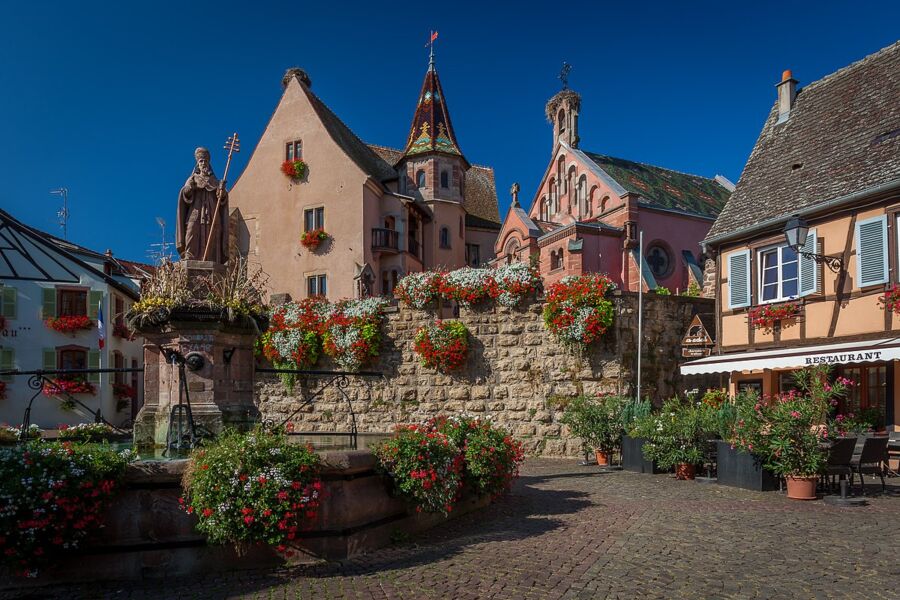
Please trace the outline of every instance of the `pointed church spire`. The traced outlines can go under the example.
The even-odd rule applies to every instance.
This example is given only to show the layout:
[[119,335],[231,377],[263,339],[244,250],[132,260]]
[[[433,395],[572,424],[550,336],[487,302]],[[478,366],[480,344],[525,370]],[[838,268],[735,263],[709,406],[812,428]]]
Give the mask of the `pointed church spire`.
[[424,79],[415,113],[412,122],[406,147],[404,151],[404,157],[429,152],[440,152],[459,156],[464,158],[457,143],[446,102],[434,62],[433,44],[431,44],[429,66]]

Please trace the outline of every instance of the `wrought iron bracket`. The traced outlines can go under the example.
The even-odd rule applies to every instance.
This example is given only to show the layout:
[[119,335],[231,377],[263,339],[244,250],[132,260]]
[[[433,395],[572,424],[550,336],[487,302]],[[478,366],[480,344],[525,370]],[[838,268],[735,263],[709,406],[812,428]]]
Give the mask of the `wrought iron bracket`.
[[818,264],[823,264],[829,268],[832,272],[837,273],[841,272],[844,268],[843,260],[841,257],[829,256],[802,251],[798,251],[798,254],[803,257],[813,260]]

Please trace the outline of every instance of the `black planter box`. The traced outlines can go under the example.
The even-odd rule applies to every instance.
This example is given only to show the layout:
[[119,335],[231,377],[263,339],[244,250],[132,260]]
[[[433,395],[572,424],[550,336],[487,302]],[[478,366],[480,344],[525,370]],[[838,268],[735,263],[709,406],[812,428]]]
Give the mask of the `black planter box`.
[[758,458],[754,456],[736,448],[732,448],[730,442],[719,440],[717,444],[717,480],[719,484],[756,491],[772,491],[778,489],[778,480],[776,476],[764,468]]
[[639,473],[650,473],[654,474],[663,473],[664,471],[660,469],[651,461],[646,460],[643,454],[642,449],[645,442],[645,438],[633,438],[625,434],[622,438],[622,465],[624,470]]

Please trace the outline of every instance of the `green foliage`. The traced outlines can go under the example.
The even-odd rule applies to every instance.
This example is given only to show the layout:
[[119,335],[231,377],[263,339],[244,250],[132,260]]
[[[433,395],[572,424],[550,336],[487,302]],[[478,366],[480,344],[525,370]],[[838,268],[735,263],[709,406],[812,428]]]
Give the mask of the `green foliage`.
[[711,412],[709,407],[700,402],[687,402],[674,398],[665,402],[658,414],[650,414],[638,419],[634,426],[633,434],[646,439],[643,450],[646,459],[656,462],[664,470],[681,464],[697,464],[702,463],[710,432],[714,428],[710,418]]
[[316,517],[321,487],[318,475],[320,460],[310,447],[290,443],[284,434],[257,429],[246,433],[229,431],[194,453],[184,479],[184,495],[182,503],[186,511],[198,516],[198,529],[213,543],[233,543],[240,549],[251,543],[260,542],[275,546],[277,551],[289,553],[285,545],[292,542],[303,525]]
[[447,436],[456,447],[462,450],[464,464],[463,487],[472,490],[479,495],[497,496],[508,490],[517,474],[524,456],[521,444],[513,440],[506,428],[494,427],[489,421],[467,416],[446,417],[442,416],[427,421],[426,426]]
[[623,428],[625,433],[632,435],[633,428],[636,423],[647,416],[652,412],[652,404],[648,398],[631,400],[623,406],[621,416]]
[[754,394],[739,395],[735,402],[737,413],[731,442],[747,451],[761,457],[766,467],[778,475],[799,477],[816,475],[822,472],[827,460],[827,451],[822,444],[829,435],[828,419],[832,406],[837,404],[837,399],[845,394],[850,382],[842,378],[829,382],[830,369],[825,365],[796,372],[795,379],[801,391],[760,399]]
[[458,446],[442,433],[433,431],[428,427],[414,424],[398,426],[394,436],[376,447],[375,452],[379,462],[380,469],[390,477],[397,492],[420,511],[448,514],[452,509],[462,479],[463,457]]
[[101,518],[118,486],[131,455],[130,451],[118,452],[105,445],[76,445],[71,442],[51,442],[31,441],[21,445],[0,449],[0,499],[0,562],[21,575],[36,576],[39,567],[49,564],[63,552],[80,549],[81,543],[103,526]]
[[683,292],[682,296],[693,297],[700,297],[702,293],[702,289],[700,285],[695,281],[691,280],[688,285],[687,289]]
[[653,291],[658,295],[662,295],[667,296],[671,295],[671,291],[667,288],[662,286],[657,286]]
[[609,395],[593,398],[585,396],[580,396],[572,400],[566,408],[562,420],[570,429],[574,435],[580,438],[586,450],[597,450],[609,453],[620,447],[624,428],[623,416],[625,407],[632,403],[627,399],[619,396]]

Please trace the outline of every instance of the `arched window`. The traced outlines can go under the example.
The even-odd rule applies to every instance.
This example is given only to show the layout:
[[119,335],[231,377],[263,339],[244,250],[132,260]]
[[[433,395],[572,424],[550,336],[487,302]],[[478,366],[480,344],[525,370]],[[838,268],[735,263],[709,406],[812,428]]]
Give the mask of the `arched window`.
[[519,241],[515,239],[511,239],[506,245],[504,252],[507,265],[508,264],[518,261]]
[[548,186],[549,201],[548,208],[548,215],[553,212],[553,206],[556,200],[557,196],[557,187],[555,178],[550,178]]
[[577,201],[576,197],[577,187],[576,181],[577,175],[576,169],[574,165],[569,167],[567,175],[566,188],[568,192],[568,211],[570,215],[573,211],[573,206]]
[[565,132],[565,113],[562,109],[558,112],[557,119],[558,125],[558,129],[559,133]]
[[551,270],[561,269],[563,265],[563,249],[560,248],[556,251],[551,251]]
[[558,188],[559,192],[564,183],[565,157],[561,155],[558,160],[557,167],[557,172],[556,181]]
[[600,204],[599,211],[601,214],[606,212],[608,208],[609,198],[609,196],[604,196],[601,201]]
[[450,243],[450,239],[449,228],[445,227],[441,227],[439,237],[439,243],[441,248],[448,249],[451,247]]
[[540,220],[545,221],[549,221],[549,210],[548,201],[546,197],[542,197],[540,201],[539,216]]
[[442,189],[446,189],[449,188],[449,176],[447,171],[442,171],[440,175],[440,184]]
[[595,186],[591,188],[587,204],[587,210],[588,216],[593,216],[593,210],[594,204],[596,200],[597,191],[597,187]]
[[416,177],[417,185],[420,189],[425,187],[426,181],[426,176],[424,170],[418,170]]
[[582,175],[578,181],[577,192],[578,212],[581,217],[588,215],[587,196],[587,180],[585,175]]

